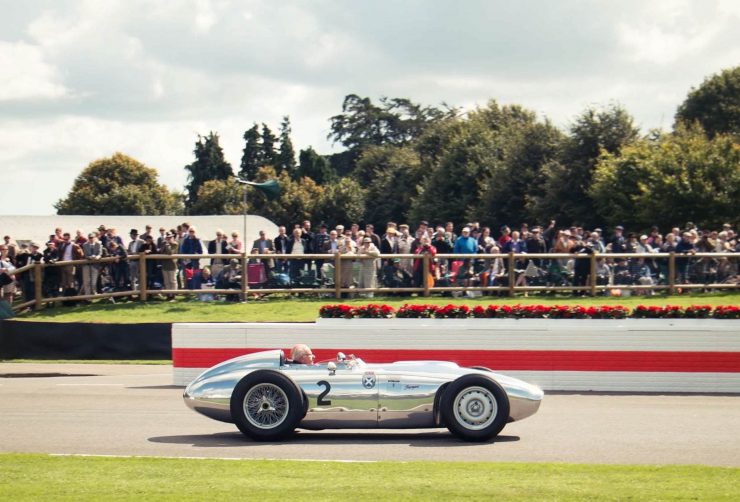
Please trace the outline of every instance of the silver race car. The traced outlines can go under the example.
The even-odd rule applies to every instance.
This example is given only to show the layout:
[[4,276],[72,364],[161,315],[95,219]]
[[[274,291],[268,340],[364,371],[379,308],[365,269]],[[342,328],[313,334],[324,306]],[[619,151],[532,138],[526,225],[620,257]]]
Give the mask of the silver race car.
[[241,356],[221,363],[207,370],[186,387],[183,398],[188,407],[208,417],[221,421],[236,424],[240,431],[254,440],[270,441],[282,439],[293,433],[295,429],[422,428],[446,427],[460,438],[470,441],[484,441],[495,437],[508,422],[524,419],[538,411],[544,393],[540,388],[482,367],[461,367],[452,362],[430,361],[405,361],[383,364],[367,364],[359,358],[338,353],[336,361],[328,361],[313,365],[297,364],[286,360],[282,350],[270,350]]

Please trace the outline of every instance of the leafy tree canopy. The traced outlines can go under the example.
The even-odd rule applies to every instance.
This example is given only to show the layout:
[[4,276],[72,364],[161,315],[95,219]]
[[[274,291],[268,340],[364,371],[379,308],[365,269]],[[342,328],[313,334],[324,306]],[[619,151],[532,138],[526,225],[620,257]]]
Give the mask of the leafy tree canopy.
[[599,161],[590,194],[595,202],[601,220],[612,225],[621,224],[639,228],[649,228],[652,224],[667,229],[679,222],[692,221],[704,227],[716,227],[727,222],[737,224],[740,219],[736,204],[740,198],[740,146],[728,135],[718,135],[711,139],[707,138],[704,131],[698,126],[687,128],[679,125],[674,134],[663,134],[651,139],[646,139],[624,148],[620,155],[605,153]]
[[222,148],[219,144],[219,135],[211,131],[208,136],[204,137],[199,135],[194,149],[195,161],[184,168],[188,173],[188,183],[186,187],[188,198],[186,204],[189,210],[197,201],[199,188],[207,181],[212,180],[226,180],[234,175],[231,165],[225,160]]
[[179,195],[168,191],[167,187],[159,183],[157,171],[122,153],[115,153],[112,157],[99,159],[92,162],[79,174],[66,198],[59,200],[55,205],[58,214],[95,215],[155,215],[182,214],[182,207]]
[[676,115],[676,121],[688,124],[698,122],[710,136],[725,133],[734,135],[736,139],[740,138],[740,66],[736,66],[706,78],[699,87],[690,91],[686,99],[680,106]]

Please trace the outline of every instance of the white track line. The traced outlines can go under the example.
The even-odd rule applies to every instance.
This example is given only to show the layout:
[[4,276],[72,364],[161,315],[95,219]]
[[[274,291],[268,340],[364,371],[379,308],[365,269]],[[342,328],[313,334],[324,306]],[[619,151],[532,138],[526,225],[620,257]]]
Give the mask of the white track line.
[[[58,457],[80,457],[103,458],[151,458],[174,459],[214,460],[252,461],[256,460],[273,461],[306,462],[322,462],[345,463],[376,463],[379,461],[369,460],[328,459],[297,459],[289,458],[285,459],[279,458],[250,458],[228,457],[207,457],[185,456],[158,456],[136,455],[91,454],[50,453],[49,456]],[[399,463],[407,463],[405,462],[396,462]]]

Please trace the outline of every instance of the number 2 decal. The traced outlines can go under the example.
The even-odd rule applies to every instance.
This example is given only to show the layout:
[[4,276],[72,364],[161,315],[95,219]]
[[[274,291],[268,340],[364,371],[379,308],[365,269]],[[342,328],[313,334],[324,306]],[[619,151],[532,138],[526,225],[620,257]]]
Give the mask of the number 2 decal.
[[318,396],[317,401],[317,405],[327,405],[327,406],[331,405],[331,400],[324,400],[323,398],[329,393],[331,389],[331,384],[327,381],[323,380],[316,383],[319,386],[324,386],[325,388]]

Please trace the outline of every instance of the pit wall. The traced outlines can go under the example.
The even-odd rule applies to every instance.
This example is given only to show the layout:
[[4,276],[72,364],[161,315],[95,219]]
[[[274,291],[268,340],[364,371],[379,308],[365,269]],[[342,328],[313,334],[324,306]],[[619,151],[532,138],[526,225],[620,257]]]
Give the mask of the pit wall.
[[296,343],[307,343],[319,360],[333,359],[339,351],[354,354],[368,362],[378,363],[402,360],[442,360],[455,362],[462,366],[484,366],[538,385],[546,391],[566,391],[740,393],[740,322],[735,320],[689,319],[555,320],[541,319],[320,319],[313,323],[174,323],[172,329],[173,384],[186,385],[205,369],[229,358],[262,350],[281,348],[289,355],[289,348]]

